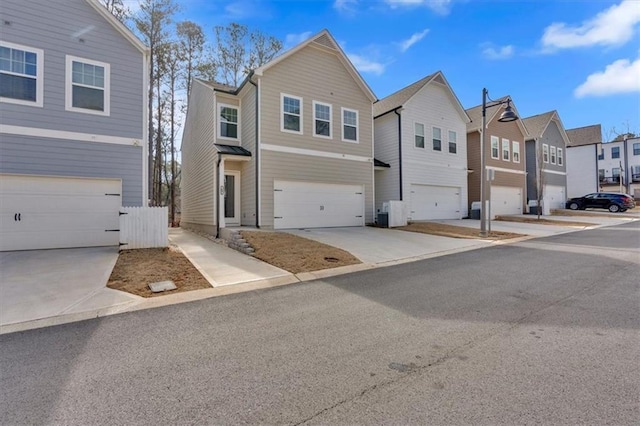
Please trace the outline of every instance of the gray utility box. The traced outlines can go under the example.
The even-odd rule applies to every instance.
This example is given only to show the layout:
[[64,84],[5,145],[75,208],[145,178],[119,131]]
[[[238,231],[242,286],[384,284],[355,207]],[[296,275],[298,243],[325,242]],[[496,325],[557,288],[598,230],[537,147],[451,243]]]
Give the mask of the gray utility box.
[[388,228],[389,227],[389,223],[388,218],[389,216],[387,212],[377,213],[377,225],[380,227]]
[[481,218],[481,211],[480,213],[481,206],[481,202],[477,201],[478,202],[472,202],[471,206],[470,217],[472,219],[480,220]]

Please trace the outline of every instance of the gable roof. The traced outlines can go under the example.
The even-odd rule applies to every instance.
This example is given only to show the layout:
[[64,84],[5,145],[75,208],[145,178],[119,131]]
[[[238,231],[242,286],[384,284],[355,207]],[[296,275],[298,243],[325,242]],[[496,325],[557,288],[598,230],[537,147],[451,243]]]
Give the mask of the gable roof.
[[566,146],[570,145],[570,141],[567,135],[559,115],[556,110],[551,111],[523,119],[523,122],[529,134],[529,140],[542,138],[543,135],[552,121],[555,121]]
[[570,147],[588,145],[597,144],[602,143],[602,133],[600,124],[596,124],[568,130],[566,132],[570,143],[567,145]]
[[112,14],[97,0],[84,0],[95,10],[135,47],[144,54],[148,54],[150,49],[128,28]]
[[438,83],[445,86],[454,100],[455,107],[459,110],[460,114],[468,120],[470,120],[462,105],[441,71],[438,71],[425,77],[374,103],[373,108],[373,114],[374,118],[385,114],[404,105],[416,94],[424,87],[433,82]]
[[[493,120],[506,106],[505,102],[509,100],[512,108],[518,117],[516,121],[522,132],[525,137],[529,135],[527,128],[523,122],[512,98],[508,95],[492,101],[494,104],[486,108],[487,127]],[[467,133],[471,133],[476,131],[480,132],[482,125],[482,104],[468,109],[466,111],[472,122],[467,123]]]
[[338,58],[345,67],[356,83],[373,103],[377,98],[371,89],[361,76],[335,40],[331,35],[328,30],[324,29],[322,31],[273,59],[267,63],[255,69],[254,74],[260,76],[270,68],[293,55],[307,46],[312,46],[320,48],[326,51],[332,51]]

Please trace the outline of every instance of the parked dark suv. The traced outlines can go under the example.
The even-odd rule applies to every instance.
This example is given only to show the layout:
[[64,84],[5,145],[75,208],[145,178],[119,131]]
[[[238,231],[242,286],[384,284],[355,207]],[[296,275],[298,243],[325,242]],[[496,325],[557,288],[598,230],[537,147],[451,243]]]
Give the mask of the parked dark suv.
[[587,208],[598,208],[607,209],[611,212],[622,212],[635,207],[635,200],[630,195],[619,193],[600,192],[588,194],[582,197],[572,198],[567,201],[566,206],[568,209],[575,210],[583,210]]

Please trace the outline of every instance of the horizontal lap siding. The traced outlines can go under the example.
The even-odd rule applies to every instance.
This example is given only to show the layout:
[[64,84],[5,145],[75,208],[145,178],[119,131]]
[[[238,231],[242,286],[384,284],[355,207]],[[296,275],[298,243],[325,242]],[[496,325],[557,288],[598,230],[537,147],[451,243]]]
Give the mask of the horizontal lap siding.
[[399,170],[400,165],[399,160],[398,123],[398,116],[393,112],[375,119],[374,136],[374,140],[375,158],[390,165],[390,168],[375,171],[375,207],[376,211],[382,209],[382,203],[391,200],[400,200],[399,187]]
[[241,189],[241,224],[244,226],[255,226],[256,224],[256,156],[255,141],[256,135],[255,131],[256,127],[255,109],[256,91],[255,87],[252,86],[245,89],[245,92],[241,99],[242,104],[240,121],[241,121],[241,133],[242,141],[241,145],[246,149],[251,152],[252,156],[249,162],[242,162]]
[[365,193],[365,222],[370,224],[373,220],[372,206],[373,202],[373,191],[371,179],[373,163],[324,158],[293,154],[272,152],[263,150],[261,154],[263,158],[261,175],[262,195],[261,203],[262,227],[272,228],[274,212],[273,200],[274,180],[283,180],[334,184],[357,185],[363,185]]
[[215,225],[214,208],[215,199],[214,166],[215,162],[214,133],[213,91],[196,80],[192,88],[182,143],[181,216],[181,222],[187,224],[193,224],[211,226]]
[[[3,0],[0,10],[0,21],[9,21],[12,25],[3,25],[1,40],[44,50],[44,108],[0,103],[0,114],[3,124],[141,139],[145,124],[143,120],[144,103],[143,55],[94,9],[83,0],[68,0],[57,2],[49,0]],[[65,111],[65,92],[66,54],[110,64],[111,89],[110,98],[110,116],[103,116]],[[82,34],[78,38],[73,34]]]
[[90,143],[77,141],[9,135],[2,135],[2,140],[0,144],[0,173],[5,173],[98,178],[115,178],[122,179],[122,203],[126,206],[143,206],[142,170],[143,152],[142,147],[99,143]]

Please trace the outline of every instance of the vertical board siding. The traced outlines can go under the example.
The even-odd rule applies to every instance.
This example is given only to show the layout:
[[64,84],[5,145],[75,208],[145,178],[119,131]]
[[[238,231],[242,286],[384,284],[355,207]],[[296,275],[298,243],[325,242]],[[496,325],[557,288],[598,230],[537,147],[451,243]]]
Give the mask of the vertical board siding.
[[214,211],[215,195],[214,168],[216,157],[214,130],[214,100],[213,91],[202,83],[195,80],[193,84],[190,96],[184,132],[182,141],[181,222],[188,228],[187,224],[207,225],[211,226],[216,224]]
[[168,245],[168,207],[121,207],[121,213],[125,213],[120,216],[120,237],[121,249],[162,248]]
[[[132,44],[84,0],[53,1],[49,0],[3,0],[0,9],[0,22],[11,22],[2,27],[2,40],[34,48],[42,49],[44,53],[44,103],[42,108],[23,105],[0,103],[0,114],[3,124],[66,131],[141,139],[145,128],[143,113],[146,107],[144,100],[144,56]],[[65,110],[65,94],[66,54],[110,64],[110,116],[103,116]]]

